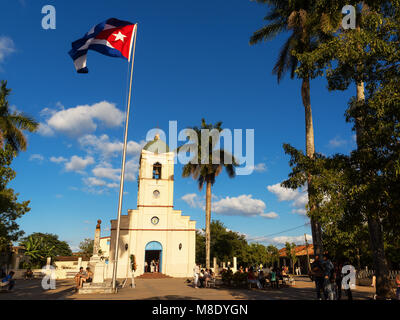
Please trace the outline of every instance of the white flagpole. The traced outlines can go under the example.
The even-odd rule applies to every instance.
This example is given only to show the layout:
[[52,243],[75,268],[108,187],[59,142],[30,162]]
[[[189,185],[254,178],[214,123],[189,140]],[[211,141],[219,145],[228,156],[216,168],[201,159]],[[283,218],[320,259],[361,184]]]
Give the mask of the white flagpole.
[[135,52],[136,41],[137,33],[137,24],[135,24],[133,32],[134,32],[134,38],[132,59],[130,79],[128,100],[127,105],[126,117],[125,130],[123,150],[122,163],[120,183],[119,199],[118,208],[117,226],[116,230],[115,247],[114,263],[113,267],[112,282],[112,289],[116,294],[116,285],[117,271],[119,248],[120,225],[122,206],[123,195],[124,181],[126,153],[127,148],[128,126],[129,118],[132,87],[133,72]]

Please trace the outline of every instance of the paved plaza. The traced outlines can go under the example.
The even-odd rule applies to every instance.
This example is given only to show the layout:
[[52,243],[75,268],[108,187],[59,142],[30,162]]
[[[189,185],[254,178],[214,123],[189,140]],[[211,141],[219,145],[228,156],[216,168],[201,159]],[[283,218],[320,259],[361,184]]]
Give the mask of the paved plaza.
[[[296,286],[277,289],[232,289],[223,287],[211,288],[200,288],[196,289],[184,279],[180,278],[154,279],[135,279],[136,288],[132,289],[129,285],[119,290],[118,294],[92,294],[84,295],[76,293],[73,287],[73,280],[58,280],[55,290],[44,291],[41,286],[41,280],[37,279],[33,280],[17,280],[15,288],[12,292],[4,292],[0,293],[0,300],[88,300],[135,300],[139,299],[166,300],[315,300],[315,292],[314,285],[307,277],[296,277]],[[353,292],[353,298],[359,300],[371,299],[375,290],[370,287],[358,286]],[[342,299],[346,299],[344,293]]]

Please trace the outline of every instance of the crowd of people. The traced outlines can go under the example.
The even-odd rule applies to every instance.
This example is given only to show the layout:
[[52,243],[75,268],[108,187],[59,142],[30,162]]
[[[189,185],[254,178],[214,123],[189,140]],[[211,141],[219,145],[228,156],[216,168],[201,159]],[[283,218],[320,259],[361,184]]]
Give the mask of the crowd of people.
[[249,284],[255,284],[259,289],[266,288],[269,284],[273,288],[279,288],[280,281],[284,286],[289,282],[288,267],[283,265],[281,268],[277,267],[272,268],[268,267],[263,268],[260,266],[257,270],[253,267],[247,268],[244,271],[242,267],[239,268],[239,272],[244,273],[242,272],[247,272],[247,279]]
[[[321,257],[317,255],[314,261],[311,265],[311,269],[310,274],[311,280],[315,282],[316,291],[317,299],[322,300],[340,300],[342,296],[342,288],[343,286],[342,281],[344,277],[350,273],[350,270],[345,274],[342,273],[343,265],[347,265],[347,263],[344,264],[336,262],[332,262],[328,254],[325,254]],[[344,290],[347,296],[348,300],[352,300],[352,295],[350,283],[350,277],[348,277],[347,284],[346,288]]]
[[149,262],[145,261],[144,270],[144,272],[148,272],[152,273],[157,272],[155,273],[159,272],[159,260],[153,260]]
[[214,280],[214,274],[212,270],[210,269],[200,269],[200,266],[196,264],[194,268],[194,278],[193,285],[194,283],[194,288],[206,288],[208,287],[210,282]]

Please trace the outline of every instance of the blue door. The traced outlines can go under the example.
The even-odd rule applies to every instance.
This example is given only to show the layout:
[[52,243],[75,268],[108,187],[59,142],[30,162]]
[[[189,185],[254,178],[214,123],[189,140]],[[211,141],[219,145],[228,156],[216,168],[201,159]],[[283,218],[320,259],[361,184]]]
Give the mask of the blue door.
[[145,272],[151,272],[151,267],[150,267],[152,262],[158,263],[159,269],[158,267],[158,272],[162,272],[162,244],[156,241],[153,241],[148,243],[147,244],[145,248],[145,265],[147,265],[147,268],[145,268]]

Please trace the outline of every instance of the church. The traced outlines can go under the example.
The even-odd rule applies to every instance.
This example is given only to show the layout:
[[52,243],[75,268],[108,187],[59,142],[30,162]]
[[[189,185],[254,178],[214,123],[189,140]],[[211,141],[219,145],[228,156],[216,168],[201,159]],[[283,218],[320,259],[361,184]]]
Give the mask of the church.
[[[130,277],[130,256],[135,255],[137,267],[135,277],[150,271],[156,271],[172,277],[192,277],[195,263],[195,252],[196,222],[191,220],[189,216],[183,216],[181,210],[174,210],[173,198],[174,186],[174,152],[170,151],[166,143],[156,135],[153,141],[148,142],[141,151],[138,181],[137,209],[128,210],[128,215],[121,215],[119,246],[119,254],[117,272],[117,278],[123,278]],[[111,279],[112,273],[112,267],[115,254],[117,220],[111,220],[111,232],[109,252],[109,266],[106,277]],[[150,265],[156,265],[156,269],[150,269]]]

